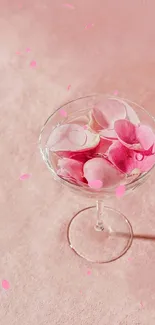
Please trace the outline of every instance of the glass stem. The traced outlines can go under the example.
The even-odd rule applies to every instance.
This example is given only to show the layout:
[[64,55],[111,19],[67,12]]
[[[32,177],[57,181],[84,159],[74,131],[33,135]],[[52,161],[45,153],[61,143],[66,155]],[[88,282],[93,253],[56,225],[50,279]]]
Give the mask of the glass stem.
[[95,229],[99,231],[103,231],[104,229],[103,220],[102,222],[102,218],[103,210],[102,212],[103,202],[99,200],[96,201],[97,216],[97,220],[96,224]]

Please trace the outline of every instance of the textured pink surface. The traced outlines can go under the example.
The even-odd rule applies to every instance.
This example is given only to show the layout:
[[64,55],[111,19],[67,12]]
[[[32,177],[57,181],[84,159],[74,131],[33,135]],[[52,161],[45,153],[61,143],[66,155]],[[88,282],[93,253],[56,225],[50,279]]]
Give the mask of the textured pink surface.
[[[0,179],[0,273],[1,281],[6,278],[11,284],[10,289],[5,292],[0,288],[0,325],[7,325],[112,325],[155,325],[155,283],[154,279],[155,269],[155,198],[154,172],[146,184],[121,199],[110,200],[106,203],[121,210],[130,220],[134,228],[135,238],[132,247],[125,256],[113,263],[106,265],[94,265],[86,262],[76,256],[67,245],[66,236],[66,227],[73,214],[90,203],[77,197],[54,182],[48,170],[41,160],[37,145],[40,128],[50,113],[58,106],[70,99],[93,92],[103,92],[113,94],[117,90],[119,96],[125,97],[144,105],[155,115],[155,33],[154,22],[155,4],[154,0],[145,1],[141,0],[107,0],[76,0],[69,1],[76,9],[65,8],[62,1],[40,0],[7,0],[0,0],[0,69],[1,73],[0,92],[0,129],[1,137],[0,154],[1,158]],[[31,178],[22,182],[18,179],[23,172],[32,174]],[[95,25],[86,31],[85,26],[91,23]],[[35,60],[37,64],[34,69],[29,64]],[[27,48],[31,49],[30,53],[25,52]],[[70,91],[66,88],[72,84]],[[88,269],[92,274],[87,275]]]

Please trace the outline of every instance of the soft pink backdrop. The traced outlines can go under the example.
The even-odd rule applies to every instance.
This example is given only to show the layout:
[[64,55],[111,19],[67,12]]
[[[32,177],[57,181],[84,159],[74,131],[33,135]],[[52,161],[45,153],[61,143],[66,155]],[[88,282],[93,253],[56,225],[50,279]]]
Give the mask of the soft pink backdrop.
[[[120,95],[142,104],[155,115],[155,27],[154,23],[155,7],[155,0],[68,0],[76,9],[65,8],[62,0],[0,0],[0,142],[0,283],[4,278],[10,282],[10,289],[5,291],[0,287],[0,325],[141,325],[155,325],[155,283],[154,279],[155,269],[155,240],[135,240],[131,248],[125,256],[116,262],[106,265],[92,265],[75,256],[69,248],[66,239],[66,226],[73,214],[88,204],[55,183],[42,161],[37,146],[37,140],[41,126],[50,113],[59,105],[72,98],[94,92],[113,93],[116,89]],[[149,182],[124,199],[107,202],[112,206],[115,206],[127,215],[133,226],[135,233],[153,235],[155,231],[155,186],[154,182],[155,172]],[[30,180],[19,181],[21,173],[32,173]],[[86,24],[95,24],[92,28],[85,30]],[[30,67],[30,61],[36,61],[36,67]],[[30,47],[30,52],[25,51]],[[69,83],[71,88],[67,90]],[[91,274],[86,273],[90,270]]]

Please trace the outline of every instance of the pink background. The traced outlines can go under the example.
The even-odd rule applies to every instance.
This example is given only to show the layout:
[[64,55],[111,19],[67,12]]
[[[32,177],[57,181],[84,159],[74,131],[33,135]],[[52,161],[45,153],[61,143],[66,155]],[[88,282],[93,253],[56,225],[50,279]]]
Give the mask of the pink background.
[[[90,202],[85,202],[54,182],[49,172],[41,159],[37,146],[38,137],[41,126],[51,112],[59,105],[72,98],[95,92],[113,93],[118,89],[118,94],[143,105],[155,115],[155,27],[154,23],[155,7],[155,0],[70,0],[75,9],[64,7],[62,0],[0,0],[0,70],[1,74],[0,89],[0,207],[1,211],[0,222],[0,284],[4,280],[9,281],[10,287],[6,292],[0,285],[0,325],[7,325],[123,325],[155,325],[155,283],[154,279],[155,269],[155,235],[152,240],[136,239],[127,254],[116,262],[106,265],[92,265],[79,258],[69,249],[66,239],[66,227],[73,214],[80,208],[88,206]],[[122,200],[109,200],[109,205],[115,206],[127,215],[133,226],[135,234],[145,234],[149,237],[153,236],[155,227],[155,194],[154,172],[151,179],[134,193],[132,193]],[[20,176],[24,173],[31,173],[30,179],[20,181]],[[30,61],[36,61],[36,67],[30,67]],[[86,24],[94,24],[93,28],[85,29]],[[25,51],[30,47],[30,52]],[[71,88],[67,90],[69,83]]]

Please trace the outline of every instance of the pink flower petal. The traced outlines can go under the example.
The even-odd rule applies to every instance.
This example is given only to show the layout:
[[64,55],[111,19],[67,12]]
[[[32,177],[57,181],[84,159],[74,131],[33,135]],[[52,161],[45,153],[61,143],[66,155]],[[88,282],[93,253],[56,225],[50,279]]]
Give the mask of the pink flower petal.
[[122,103],[124,103],[126,110],[126,112],[127,116],[126,116],[129,121],[134,124],[137,125],[141,122],[140,121],[134,109],[128,104],[124,101],[121,100]]
[[119,141],[115,141],[110,147],[108,151],[108,157],[111,162],[121,171],[126,172],[124,173],[130,174],[135,168],[139,169],[141,173],[144,172],[148,172],[155,164],[155,155],[145,155],[145,151],[140,153],[130,149],[122,145]]
[[36,61],[31,61],[30,64],[31,67],[36,67]]
[[92,23],[88,24],[85,26],[85,29],[89,29],[95,25]]
[[54,129],[49,138],[48,143],[47,141],[47,146],[51,151],[58,152],[62,151],[73,152],[81,152],[89,150],[87,149],[92,149],[96,147],[98,144],[100,140],[99,136],[100,135],[91,133],[89,130],[83,130],[85,129],[81,126],[77,124],[64,124]]
[[154,144],[152,148],[152,154],[155,154],[155,137],[154,139]]
[[30,178],[32,176],[29,174],[23,174],[20,176],[20,180],[25,180]]
[[84,163],[88,160],[93,157],[93,149],[90,149],[90,150],[82,152],[80,151],[81,152],[77,152],[69,151],[71,152],[66,151],[62,151],[56,152],[59,157],[62,158],[68,158],[76,160],[81,162]]
[[119,141],[115,141],[110,147],[108,151],[108,157],[111,162],[121,171],[125,173],[129,173],[135,168],[133,160],[133,154],[131,150],[124,146]]
[[139,142],[144,150],[147,150],[151,148],[151,147],[154,143],[155,134],[153,132],[151,128],[145,125],[139,125],[136,129],[136,135]]
[[112,186],[120,182],[121,179],[124,178],[124,174],[120,173],[111,163],[106,160],[107,159],[96,157],[98,158],[93,158],[89,160],[85,163],[83,168],[84,174],[84,176],[88,182],[89,185],[90,183],[91,182],[95,182],[93,181],[99,180],[102,182],[104,187],[107,187]]
[[91,271],[89,269],[87,272],[87,275],[90,275],[91,273]]
[[152,155],[148,156],[144,155],[144,154],[143,152],[143,157],[140,158],[138,154],[135,152],[133,152],[133,160],[134,168],[138,168],[142,173],[145,172],[147,172],[152,169],[152,168],[155,164],[155,155]]
[[116,197],[118,197],[118,198],[124,195],[126,188],[125,190],[125,185],[121,185],[117,187],[116,192]]
[[81,181],[83,180],[83,163],[73,159],[63,158],[58,160],[58,167],[60,168],[57,172],[58,175],[63,177],[65,178],[70,177],[78,181],[78,180]]
[[96,180],[88,182],[88,186],[94,189],[99,189],[103,187],[103,182],[99,180]]
[[105,138],[113,140],[117,139],[117,135],[114,129],[110,130],[111,129],[103,129],[103,130],[99,132],[100,136],[103,138]]
[[8,281],[6,280],[2,280],[2,285],[3,289],[8,290],[10,287],[10,285]]
[[117,100],[115,99],[106,99],[102,102],[100,102],[94,106],[93,113],[92,112],[93,117],[99,125],[103,128],[113,129],[115,121],[119,119],[124,119],[126,116],[126,112],[125,105]]
[[118,138],[123,145],[129,148],[133,148],[137,149],[142,147],[141,146],[139,143],[138,138],[137,140],[136,126],[129,121],[124,119],[120,119],[122,120],[117,120],[114,125],[114,129],[118,137]]
[[68,3],[64,4],[63,5],[63,6],[68,8],[70,9],[74,9],[76,8],[72,5]]
[[112,144],[112,141],[111,141],[107,139],[102,139],[101,137],[99,144],[94,150],[93,154],[95,155],[99,154],[97,155],[104,155],[108,152],[107,151]]
[[116,89],[114,92],[114,95],[118,95],[118,91]]
[[71,86],[72,85],[68,85],[67,89],[70,90]]
[[102,128],[96,121],[93,116],[93,112],[91,110],[89,113],[89,121],[88,125],[92,131],[98,132],[102,130]]

